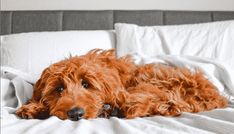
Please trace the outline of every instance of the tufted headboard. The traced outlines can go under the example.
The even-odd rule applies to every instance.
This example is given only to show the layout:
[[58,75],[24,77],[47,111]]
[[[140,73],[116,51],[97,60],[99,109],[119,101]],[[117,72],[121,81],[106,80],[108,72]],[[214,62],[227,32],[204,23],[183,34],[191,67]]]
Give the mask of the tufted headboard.
[[37,31],[52,31],[75,30],[104,30],[113,29],[114,23],[119,22],[132,23],[140,25],[162,25],[183,24],[198,23],[215,21],[226,20],[234,19],[234,11],[225,12],[217,11],[164,11],[154,10],[130,11],[116,11],[107,10],[105,11],[1,11],[1,32],[0,30],[1,35],[9,34],[14,33],[28,32]]

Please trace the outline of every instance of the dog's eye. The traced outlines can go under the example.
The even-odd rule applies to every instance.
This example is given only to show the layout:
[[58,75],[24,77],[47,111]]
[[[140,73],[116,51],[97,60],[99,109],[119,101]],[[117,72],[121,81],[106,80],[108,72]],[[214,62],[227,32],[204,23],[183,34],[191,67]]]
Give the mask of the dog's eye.
[[56,86],[56,91],[60,93],[64,91],[64,87],[62,86],[58,86],[57,88]]
[[89,89],[89,85],[90,86],[88,82],[84,80],[83,79],[81,83],[83,87],[87,89],[88,87]]

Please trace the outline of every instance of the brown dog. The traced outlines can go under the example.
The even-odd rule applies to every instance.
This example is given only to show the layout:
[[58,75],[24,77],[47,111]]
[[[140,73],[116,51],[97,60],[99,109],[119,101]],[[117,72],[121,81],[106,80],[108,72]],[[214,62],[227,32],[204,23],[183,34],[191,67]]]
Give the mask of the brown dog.
[[16,111],[17,115],[23,118],[45,118],[51,116],[56,116],[62,119],[78,120],[82,118],[86,119],[99,117],[100,116],[108,117],[114,112],[120,112],[123,117],[129,118],[159,115],[174,116],[179,115],[183,112],[199,112],[209,110],[216,108],[224,108],[227,104],[227,100],[219,94],[214,85],[206,79],[200,71],[196,71],[192,72],[185,68],[179,68],[158,64],[136,65],[131,61],[131,57],[127,56],[120,58],[116,58],[114,50],[105,51],[96,49],[91,51],[85,55],[69,58],[54,64],[44,70],[40,78],[35,85],[32,99]]

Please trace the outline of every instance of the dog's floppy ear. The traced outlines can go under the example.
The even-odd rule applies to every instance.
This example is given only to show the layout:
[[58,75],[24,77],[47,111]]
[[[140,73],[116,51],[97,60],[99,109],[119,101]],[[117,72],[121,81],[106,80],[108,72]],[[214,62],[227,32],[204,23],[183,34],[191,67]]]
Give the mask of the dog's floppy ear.
[[42,91],[45,85],[45,84],[42,79],[41,77],[36,83],[33,88],[34,88],[33,92],[32,101],[38,101],[39,102],[42,96]]
[[21,106],[16,112],[16,114],[22,118],[29,119],[35,118],[40,119],[44,119],[49,117],[48,109],[46,105],[41,101],[42,94],[42,90],[44,89],[45,84],[43,80],[44,74],[45,76],[46,71],[44,71],[42,75],[42,78],[39,79],[34,86],[33,96],[31,100],[29,100],[27,104]]
[[50,68],[46,68],[42,73],[41,77],[40,78],[35,84],[33,88],[34,88],[33,93],[32,99],[30,100],[35,101],[39,102],[40,101],[42,97],[42,93],[45,88],[46,84],[47,81],[49,76],[50,76],[49,69]]

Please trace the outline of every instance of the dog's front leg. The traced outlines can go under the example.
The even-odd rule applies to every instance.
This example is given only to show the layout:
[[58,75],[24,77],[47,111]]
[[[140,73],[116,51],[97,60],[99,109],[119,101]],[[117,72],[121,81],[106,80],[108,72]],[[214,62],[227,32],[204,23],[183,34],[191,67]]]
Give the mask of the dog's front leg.
[[21,106],[16,112],[17,115],[22,118],[27,119],[35,119],[33,118],[41,119],[48,118],[49,114],[48,115],[48,110],[46,110],[47,108],[42,104],[37,102],[29,101],[29,103]]

